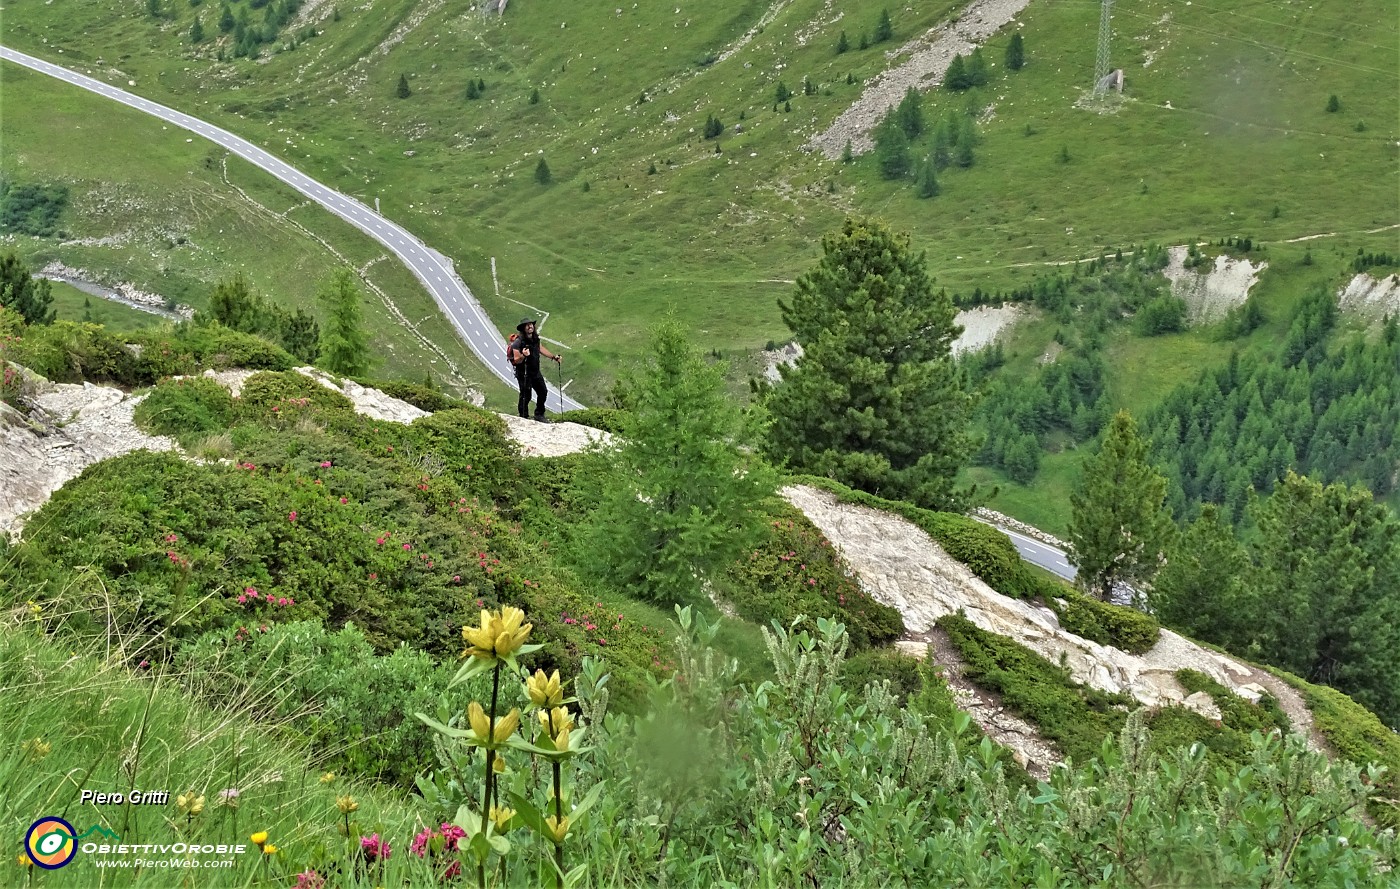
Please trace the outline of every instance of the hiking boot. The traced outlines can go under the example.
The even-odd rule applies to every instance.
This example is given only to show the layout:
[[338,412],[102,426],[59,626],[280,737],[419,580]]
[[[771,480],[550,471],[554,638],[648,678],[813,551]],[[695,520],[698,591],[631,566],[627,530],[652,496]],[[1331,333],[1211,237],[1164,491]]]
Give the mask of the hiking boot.
[[543,415],[536,415],[533,419],[537,422],[546,423],[552,422]]

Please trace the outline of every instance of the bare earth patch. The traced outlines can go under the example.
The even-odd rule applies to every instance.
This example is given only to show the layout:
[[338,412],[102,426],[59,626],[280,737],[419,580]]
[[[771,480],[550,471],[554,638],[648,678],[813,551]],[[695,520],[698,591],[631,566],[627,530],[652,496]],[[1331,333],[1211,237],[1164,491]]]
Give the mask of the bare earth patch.
[[910,87],[922,91],[939,85],[955,54],[966,55],[1009,22],[1029,4],[1029,0],[973,0],[954,22],[938,26],[895,51],[885,54],[892,60],[908,53],[909,59],[896,67],[887,70],[866,85],[859,99],[838,117],[826,131],[813,137],[808,147],[819,150],[830,159],[839,158],[848,140],[855,154],[865,153],[874,146],[869,134],[890,109],[897,105]]
[[959,312],[954,321],[965,330],[952,344],[953,354],[970,351],[975,351],[991,345],[997,338],[1003,329],[1014,322],[1022,313],[1022,308],[1016,304],[1006,303],[999,306],[982,306]]
[[1207,270],[1187,269],[1184,264],[1189,249],[1185,246],[1169,247],[1169,264],[1162,272],[1171,282],[1173,294],[1183,299],[1189,307],[1189,319],[1192,324],[1221,320],[1230,310],[1244,303],[1250,291],[1268,265],[1265,261],[1256,265],[1245,259],[1236,259],[1223,255],[1217,256],[1213,265]]
[[1357,274],[1339,294],[1339,305],[1341,309],[1379,320],[1389,314],[1400,314],[1400,274],[1394,274],[1379,280],[1367,274]]

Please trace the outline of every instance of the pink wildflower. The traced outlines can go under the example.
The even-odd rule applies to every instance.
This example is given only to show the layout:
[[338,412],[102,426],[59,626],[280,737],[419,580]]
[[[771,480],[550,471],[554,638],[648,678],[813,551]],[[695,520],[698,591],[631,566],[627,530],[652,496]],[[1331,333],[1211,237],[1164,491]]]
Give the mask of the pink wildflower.
[[344,505],[348,503],[348,502],[347,498],[343,497],[341,497],[339,501],[342,505]]
[[238,604],[242,605],[246,603],[248,598],[246,594],[240,594],[237,599]]
[[297,519],[297,511],[291,511],[288,517],[290,522],[295,522]]
[[391,846],[386,840],[381,840],[379,834],[375,833],[368,837],[361,837],[361,848],[368,862],[373,863],[377,861],[388,860],[391,856]]
[[453,583],[460,583],[461,577],[460,579],[460,575],[454,575],[452,579]]
[[376,580],[377,578],[377,573],[372,573],[368,576],[370,580]]
[[333,464],[329,461],[322,461],[320,464],[320,468],[330,468]]
[[167,535],[165,539],[167,543],[176,543],[179,539],[177,535],[173,533]]
[[411,544],[407,543],[402,544],[402,549],[406,551],[411,550]]
[[279,597],[277,604],[282,607],[289,606],[290,602],[287,598],[283,597]]
[[318,872],[312,869],[308,869],[296,875],[297,881],[293,889],[325,889],[326,881]]

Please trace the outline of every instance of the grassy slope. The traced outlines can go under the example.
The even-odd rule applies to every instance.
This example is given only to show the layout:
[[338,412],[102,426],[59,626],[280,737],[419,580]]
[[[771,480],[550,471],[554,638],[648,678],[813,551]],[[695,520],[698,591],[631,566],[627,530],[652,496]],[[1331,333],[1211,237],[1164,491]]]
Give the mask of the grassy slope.
[[[341,9],[342,21],[323,21],[324,34],[263,64],[213,62],[213,43],[192,50],[184,38],[195,9],[171,3],[172,21],[156,26],[136,7],[31,8],[9,13],[7,40],[50,57],[86,62],[98,76],[112,76],[111,61],[145,93],[199,112],[273,148],[363,199],[381,196],[386,212],[451,255],[498,319],[512,319],[521,307],[493,296],[489,260],[495,255],[504,296],[553,312],[552,333],[583,348],[588,370],[603,371],[632,349],[639,326],[660,312],[675,311],[708,346],[745,349],[783,335],[773,300],[814,259],[814,240],[849,208],[875,211],[915,233],[943,284],[1001,286],[1032,275],[1035,263],[1090,254],[1102,245],[1243,233],[1265,240],[1366,229],[1395,222],[1396,71],[1384,62],[1397,34],[1393,10],[1377,2],[1308,9],[1223,1],[1207,7],[1150,2],[1115,17],[1116,60],[1127,68],[1132,99],[1117,115],[1098,117],[1071,107],[1092,61],[1096,4],[1035,4],[1023,15],[1030,65],[986,89],[978,104],[995,104],[973,169],[947,172],[939,199],[919,202],[909,188],[878,181],[868,159],[848,169],[797,150],[808,134],[828,123],[859,94],[844,74],[868,79],[884,67],[883,47],[835,56],[836,33],[873,28],[876,11],[848,2],[793,1],[736,56],[703,69],[696,61],[732,43],[766,8],[754,0],[730,0],[693,8],[645,4],[629,9],[538,0],[493,20],[428,2],[378,0],[371,10]],[[795,98],[791,115],[770,110],[777,79],[797,89],[806,73],[830,94]],[[892,10],[899,40],[936,23],[944,9]],[[710,111],[730,125],[719,158],[697,132]],[[399,23],[423,18],[387,53],[374,51]],[[555,184],[540,187],[531,176],[540,151],[552,167]],[[463,95],[467,75],[487,80],[486,98],[468,103]],[[963,107],[968,98],[939,94],[925,101],[929,111]],[[409,75],[412,98],[392,97],[400,72]],[[582,378],[580,395],[597,395],[605,383]],[[1336,92],[1343,111],[1327,115],[1326,98]],[[746,133],[731,135],[742,110]],[[1001,36],[987,51],[1000,61]]]
[[[256,169],[150,117],[9,64],[3,66],[4,102],[0,125],[6,150],[0,156],[0,171],[21,181],[68,180],[74,192],[61,224],[71,237],[58,241],[15,236],[13,244],[36,268],[55,258],[107,282],[130,281],[182,303],[203,307],[214,282],[243,269],[257,288],[284,305],[313,306],[318,285],[347,261],[384,292],[430,343],[457,366],[456,382],[474,384],[497,396],[497,386],[449,331],[431,300],[410,274],[377,244]],[[376,374],[420,382],[429,370],[446,386],[455,378],[441,357],[396,321],[377,294],[367,289],[366,322],[372,332],[372,347],[384,359]],[[76,312],[60,316],[81,319],[81,298]],[[94,298],[94,321],[101,309]]]
[[134,330],[158,325],[165,321],[161,316],[131,308],[122,304],[91,296],[66,283],[59,281],[50,281],[54,307],[58,320],[79,321],[90,319],[92,323],[100,324],[116,330]]
[[[245,843],[250,851],[236,858],[236,870],[204,870],[199,886],[248,886],[258,871],[269,872],[284,886],[314,858],[341,859],[345,841],[337,833],[336,795],[351,794],[361,806],[355,818],[363,835],[379,832],[399,850],[394,875],[406,880],[432,879],[413,869],[418,860],[404,853],[421,821],[414,807],[395,793],[339,779],[322,785],[315,751],[296,749],[284,736],[237,713],[215,712],[193,702],[170,680],[130,675],[124,668],[104,665],[101,652],[70,651],[34,632],[35,623],[0,627],[0,690],[8,704],[0,713],[0,733],[10,741],[0,755],[0,777],[7,791],[0,798],[0,822],[16,853],[27,826],[41,815],[61,815],[80,832],[96,824],[116,832],[125,843]],[[47,880],[36,868],[30,884],[10,853],[0,865],[4,885],[158,885],[157,874],[130,870],[99,871],[82,852],[60,875]],[[170,791],[168,805],[133,806],[81,803],[78,791],[125,792],[131,789]],[[205,812],[193,819],[180,818],[175,796],[191,790],[205,798]],[[248,835],[264,829],[281,852],[264,862]],[[229,786],[240,789],[237,808],[220,805],[218,793]],[[25,743],[38,739],[50,746],[48,755],[39,755]],[[182,857],[151,854],[145,858]]]

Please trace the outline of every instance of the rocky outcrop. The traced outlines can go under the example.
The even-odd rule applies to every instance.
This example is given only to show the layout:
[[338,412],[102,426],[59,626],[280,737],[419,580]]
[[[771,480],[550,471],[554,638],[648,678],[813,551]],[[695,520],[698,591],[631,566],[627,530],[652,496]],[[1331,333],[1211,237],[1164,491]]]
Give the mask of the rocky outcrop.
[[[930,638],[938,618],[961,610],[978,628],[1009,638],[1053,662],[1065,665],[1077,681],[1109,693],[1127,693],[1148,707],[1181,705],[1216,720],[1220,714],[1208,697],[1188,695],[1175,678],[1176,671],[1187,668],[1201,672],[1240,695],[1257,698],[1265,688],[1278,699],[1297,729],[1319,747],[1310,716],[1297,694],[1281,682],[1249,665],[1204,648],[1169,630],[1162,630],[1157,646],[1138,656],[1090,641],[1062,629],[1054,613],[1033,603],[1001,595],[944,552],[924,531],[898,516],[840,502],[831,493],[800,485],[782,489],[783,497],[803,511],[841,553],[872,597],[901,611],[909,634],[920,646]],[[1043,749],[1021,751],[1031,760]]]
[[1400,274],[1392,274],[1382,279],[1378,279],[1364,273],[1355,275],[1339,293],[1339,305],[1341,309],[1363,315],[1371,318],[1379,319],[1389,314],[1400,314]]
[[1237,259],[1224,255],[1216,256],[1212,265],[1202,271],[1184,267],[1189,248],[1183,246],[1169,247],[1169,262],[1163,273],[1171,283],[1172,293],[1187,302],[1190,323],[1205,323],[1222,319],[1229,310],[1243,304],[1247,299],[1250,289],[1258,282],[1260,274],[1268,267],[1266,261],[1255,264],[1246,259]]
[[56,384],[32,376],[36,385],[33,406],[27,415],[0,403],[0,531],[17,537],[25,516],[40,506],[59,488],[95,462],[143,448],[157,451],[175,449],[175,442],[163,436],[149,436],[137,429],[132,420],[132,412],[141,399],[117,389],[85,383],[80,385]]

